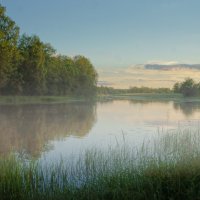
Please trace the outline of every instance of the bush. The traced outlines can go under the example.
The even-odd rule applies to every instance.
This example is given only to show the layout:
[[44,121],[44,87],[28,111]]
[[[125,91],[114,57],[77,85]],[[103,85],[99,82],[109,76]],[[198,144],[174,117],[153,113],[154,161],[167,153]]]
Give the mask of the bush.
[[181,93],[186,97],[195,96],[199,95],[200,91],[200,83],[195,83],[195,81],[194,80],[190,78],[186,78],[185,81],[184,81],[180,83],[175,83],[173,89],[173,91],[177,93]]

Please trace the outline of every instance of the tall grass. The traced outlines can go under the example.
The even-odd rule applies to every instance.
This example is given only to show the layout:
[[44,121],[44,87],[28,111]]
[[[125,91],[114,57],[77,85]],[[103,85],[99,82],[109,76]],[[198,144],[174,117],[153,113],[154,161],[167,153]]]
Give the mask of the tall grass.
[[13,155],[8,158],[0,158],[0,195],[1,199],[93,199],[200,199],[200,135],[199,130],[193,131],[187,130],[185,131],[178,131],[175,133],[169,133],[156,139],[152,142],[144,142],[143,146],[139,149],[133,148],[124,143],[124,146],[113,148],[106,152],[93,149],[81,154],[78,161],[67,163],[62,161],[57,165],[45,166],[33,161],[28,162],[20,159]]

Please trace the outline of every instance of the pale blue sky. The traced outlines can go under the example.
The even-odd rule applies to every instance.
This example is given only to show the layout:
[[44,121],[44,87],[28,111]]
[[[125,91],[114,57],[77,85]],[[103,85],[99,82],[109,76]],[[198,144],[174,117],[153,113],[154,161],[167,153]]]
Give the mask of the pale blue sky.
[[21,28],[21,32],[29,34],[37,34],[43,41],[51,43],[57,50],[60,53],[72,56],[78,54],[82,54],[90,58],[96,67],[126,67],[132,65],[156,60],[167,61],[177,61],[183,63],[200,63],[200,27],[199,23],[200,17],[200,0],[2,0],[0,1],[7,9],[7,14],[14,19]]

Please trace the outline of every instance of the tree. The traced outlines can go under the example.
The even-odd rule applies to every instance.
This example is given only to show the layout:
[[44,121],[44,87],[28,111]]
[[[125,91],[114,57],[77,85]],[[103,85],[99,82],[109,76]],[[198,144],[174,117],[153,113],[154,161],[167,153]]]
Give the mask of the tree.
[[190,78],[186,78],[184,82],[181,83],[180,87],[180,91],[183,95],[188,97],[190,96],[194,96],[198,94],[198,89],[197,85],[194,81],[194,80]]
[[90,93],[94,93],[96,91],[97,77],[97,73],[92,64],[86,57],[82,56],[75,56],[74,59],[74,65],[77,70],[77,76],[76,80],[78,92],[84,94]]
[[17,44],[19,36],[19,28],[12,19],[5,15],[6,9],[0,5],[0,90],[5,87],[11,77],[11,73],[16,70],[15,69],[14,64],[18,62],[18,56],[19,56],[17,48]]
[[19,41],[19,46],[18,46],[20,53],[22,57],[22,62],[20,63],[19,70],[22,75],[23,83],[23,88],[24,94],[28,95],[32,95],[41,94],[44,92],[45,88],[45,61],[47,54],[47,46],[40,41],[39,37],[35,36],[31,36],[23,35],[22,36]]
[[180,89],[181,85],[180,83],[175,83],[173,87],[173,91],[176,93],[180,93]]
[[73,93],[84,94],[94,93],[96,89],[97,78],[97,74],[93,66],[89,60],[82,56],[77,56],[73,58],[61,55],[57,56],[53,47],[49,44],[43,43],[38,36],[33,36],[23,35],[19,38],[19,27],[9,17],[5,15],[5,8],[0,5],[0,94],[37,95],[47,94],[52,95],[64,95]]

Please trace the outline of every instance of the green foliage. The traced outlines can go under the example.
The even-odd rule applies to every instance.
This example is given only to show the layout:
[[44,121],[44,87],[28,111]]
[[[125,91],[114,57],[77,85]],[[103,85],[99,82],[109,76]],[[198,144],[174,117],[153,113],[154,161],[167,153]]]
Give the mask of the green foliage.
[[77,70],[77,82],[78,84],[79,92],[87,93],[89,87],[89,91],[90,91],[94,92],[96,88],[97,78],[97,73],[93,68],[93,66],[90,61],[86,58],[82,56],[78,56],[74,57],[74,63],[75,67]]
[[51,95],[54,94],[59,95],[72,94],[70,93],[77,94],[83,94],[87,95],[89,93],[91,94],[95,92],[97,79],[97,74],[93,66],[90,61],[86,58],[82,56],[77,56],[73,58],[71,58],[66,56],[62,56],[58,55],[60,56],[52,56],[49,61],[47,66],[46,80],[47,94]]
[[23,35],[19,38],[19,29],[11,19],[5,15],[5,8],[0,5],[0,94],[31,95],[58,95],[77,94],[86,95],[95,93],[97,78],[97,74],[93,66],[89,60],[82,56],[76,56],[72,58],[60,55],[56,55],[56,52],[50,44],[43,43],[38,36],[32,35],[34,36]]
[[5,14],[6,10],[5,8],[0,5],[0,89],[2,89],[8,82],[12,72],[15,71],[15,66],[13,65],[17,62],[18,56],[17,43],[19,35],[19,30],[18,25],[17,27],[14,21],[13,21]]
[[180,93],[180,90],[181,84],[177,82],[178,83],[175,83],[173,87],[173,91],[176,93]]
[[81,154],[79,159],[71,164],[62,160],[59,164],[53,165],[44,163],[40,164],[34,161],[25,161],[21,158],[17,158],[13,156],[0,158],[0,196],[2,200],[7,199],[60,199],[115,199],[134,199],[138,200],[143,199],[148,199],[152,200],[159,199],[163,200],[172,199],[199,199],[200,195],[200,139],[199,130],[194,131],[188,130],[182,131],[178,130],[177,132],[170,132],[167,134],[160,134],[160,137],[151,144],[147,141],[142,145],[141,149],[132,148],[125,143],[124,146],[117,146],[106,151],[98,151],[94,149]]
[[126,94],[143,93],[169,93],[172,91],[168,88],[157,88],[141,87],[132,87],[128,89],[116,89],[111,87],[107,87],[101,86],[102,87],[98,87],[97,90],[99,94]]
[[27,95],[36,94],[41,94],[44,92],[45,74],[45,49],[43,44],[40,40],[39,37],[35,36],[30,37],[30,36],[23,35],[20,39],[19,42],[18,48],[22,57],[22,61],[20,62],[19,69],[21,76],[22,74],[23,80],[23,93]]
[[130,93],[169,93],[171,92],[170,88],[156,88],[142,87],[131,87],[129,90]]
[[200,94],[200,83],[195,83],[195,81],[194,80],[190,78],[186,78],[185,81],[184,81],[180,83],[175,83],[173,89],[173,91],[177,93],[181,93],[185,96],[188,97],[192,96],[196,96]]

